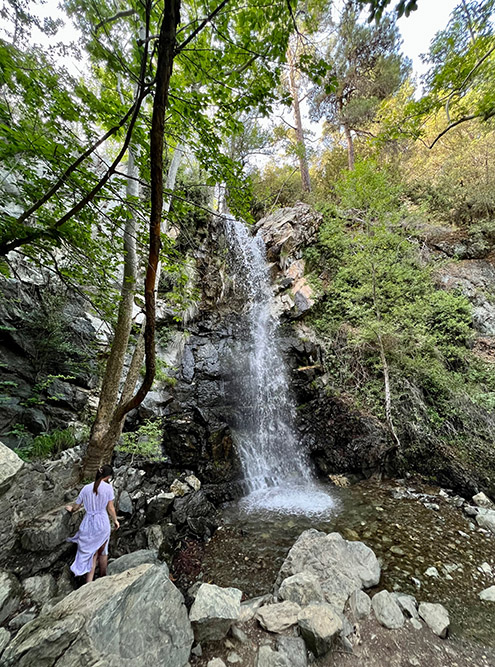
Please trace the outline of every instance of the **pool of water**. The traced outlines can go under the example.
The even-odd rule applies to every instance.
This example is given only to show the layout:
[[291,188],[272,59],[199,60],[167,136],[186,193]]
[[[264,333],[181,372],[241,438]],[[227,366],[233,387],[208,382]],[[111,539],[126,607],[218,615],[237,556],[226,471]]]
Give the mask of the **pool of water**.
[[[285,490],[272,489],[263,494],[259,492],[224,507],[222,526],[206,546],[200,579],[222,586],[234,586],[241,589],[247,598],[270,592],[280,567],[293,543],[305,529],[314,528],[326,532],[339,531],[346,539],[363,541],[375,551],[382,565],[381,583],[376,589],[399,590],[415,595],[418,601],[442,602],[449,610],[452,622],[451,630],[454,635],[478,640],[488,645],[495,645],[495,603],[480,602],[477,593],[495,583],[494,576],[478,570],[482,563],[489,562],[495,574],[495,539],[470,528],[468,520],[461,511],[438,495],[438,490],[414,484],[414,491],[431,494],[439,510],[424,507],[422,499],[396,497],[412,486],[392,482],[377,482],[369,480],[346,488],[323,485],[314,489],[314,495],[304,493],[304,489],[294,489],[293,496]],[[425,571],[434,565],[441,575],[436,579],[425,575]]]

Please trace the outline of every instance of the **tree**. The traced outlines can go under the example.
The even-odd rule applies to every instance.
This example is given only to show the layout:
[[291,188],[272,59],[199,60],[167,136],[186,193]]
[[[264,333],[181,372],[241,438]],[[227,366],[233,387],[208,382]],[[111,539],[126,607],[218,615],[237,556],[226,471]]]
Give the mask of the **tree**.
[[408,64],[399,53],[399,33],[391,17],[385,17],[379,24],[371,26],[360,23],[358,5],[352,0],[344,6],[341,17],[330,40],[326,55],[329,69],[321,84],[314,87],[310,94],[312,118],[319,121],[323,116],[333,128],[343,127],[347,147],[349,170],[354,168],[354,152],[353,133],[360,133],[374,117],[381,102],[399,88],[407,72]]
[[487,120],[495,115],[495,92],[493,86],[495,71],[495,37],[493,23],[495,0],[463,0],[453,11],[446,29],[437,33],[431,45],[427,60],[431,67],[425,77],[426,94],[417,102],[412,101],[406,112],[406,117],[409,131],[417,137],[424,137],[423,128],[426,119],[436,117],[443,127],[428,143],[430,149],[449,131],[461,124],[476,119]]
[[[121,99],[131,100],[131,106],[118,123],[72,160],[58,177],[55,165],[37,199],[21,213],[17,228],[5,225],[9,235],[2,248],[4,252],[21,249],[26,253],[56,237],[58,242],[70,223],[109,190],[114,193],[119,164],[132,144],[146,146],[147,98],[153,90],[153,99],[149,151],[140,151],[149,158],[139,160],[140,178],[150,182],[151,200],[148,250],[145,285],[145,377],[136,394],[129,396],[132,383],[125,382],[116,406],[123,356],[128,347],[129,316],[134,280],[132,252],[127,248],[119,317],[100,402],[99,412],[85,460],[85,472],[90,475],[100,463],[110,457],[126,414],[140,403],[151,386],[155,372],[154,327],[155,291],[160,258],[162,212],[164,192],[162,175],[164,141],[172,146],[180,135],[214,181],[227,182],[230,204],[234,209],[246,211],[246,196],[239,187],[240,169],[221,149],[223,138],[237,131],[239,114],[257,108],[259,113],[266,113],[275,97],[281,62],[284,58],[290,29],[289,10],[286,3],[229,2],[190,4],[184,6],[185,23],[176,39],[180,2],[172,0],[157,4],[132,2],[127,6],[87,3],[70,0],[66,7],[78,18],[93,65],[98,74],[100,97],[92,90],[87,126],[94,134],[94,123],[106,117],[107,107],[122,109]],[[73,206],[63,212],[66,199],[60,199],[61,216],[57,219],[52,212],[54,200],[85,163],[90,187]],[[95,179],[87,159],[111,136],[117,136],[125,127],[125,134],[116,156],[107,169]],[[142,36],[134,42],[125,39],[129,21],[135,36],[140,23],[145,26]],[[46,224],[32,223],[40,211],[46,211]],[[124,204],[128,207],[137,209],[131,195]],[[89,233],[99,222],[95,220],[87,226]],[[130,228],[126,226],[126,244],[130,236]]]

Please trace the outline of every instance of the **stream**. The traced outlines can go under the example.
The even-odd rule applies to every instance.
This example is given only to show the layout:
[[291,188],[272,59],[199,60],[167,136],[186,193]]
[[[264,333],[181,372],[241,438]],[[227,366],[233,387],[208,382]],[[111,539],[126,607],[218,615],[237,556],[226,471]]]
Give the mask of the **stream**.
[[[361,540],[374,550],[382,565],[382,577],[379,585],[371,594],[385,588],[390,591],[397,590],[414,595],[420,601],[440,602],[448,609],[451,619],[451,634],[460,638],[475,640],[495,647],[495,605],[478,599],[479,592],[494,583],[495,567],[495,539],[476,528],[456,505],[461,501],[451,496],[447,499],[437,494],[440,490],[406,480],[380,482],[369,480],[355,484],[348,488],[339,488],[329,484],[322,488],[333,500],[333,507],[325,514],[316,516],[246,506],[246,501],[230,503],[223,508],[223,523],[206,547],[202,568],[202,579],[224,587],[233,586],[242,590],[247,599],[271,592],[279,569],[292,544],[305,529],[314,528],[327,532],[338,531],[348,540]],[[439,577],[431,577],[424,574],[429,567],[437,567]],[[493,574],[481,571],[483,562],[491,566]],[[438,510],[427,506],[439,506]]]

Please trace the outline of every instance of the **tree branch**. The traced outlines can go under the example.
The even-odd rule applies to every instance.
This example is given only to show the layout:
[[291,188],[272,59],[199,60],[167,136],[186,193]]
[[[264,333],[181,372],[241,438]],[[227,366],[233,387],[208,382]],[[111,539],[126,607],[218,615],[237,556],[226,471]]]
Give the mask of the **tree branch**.
[[205,18],[191,34],[180,44],[175,48],[175,56],[179,53],[184,49],[186,45],[192,41],[216,15],[228,4],[229,0],[222,0],[222,2],[211,12],[209,16]]
[[133,9],[129,9],[127,10],[123,10],[117,13],[111,17],[105,19],[95,26],[95,36],[98,30],[107,24],[115,21],[121,18],[134,15],[138,13]]
[[469,116],[463,117],[451,123],[441,132],[437,136],[432,143],[427,146],[431,150],[437,142],[448,132],[455,127],[462,123],[478,118],[482,118],[483,120],[487,120],[495,115],[495,108],[487,114],[483,113],[474,114]]

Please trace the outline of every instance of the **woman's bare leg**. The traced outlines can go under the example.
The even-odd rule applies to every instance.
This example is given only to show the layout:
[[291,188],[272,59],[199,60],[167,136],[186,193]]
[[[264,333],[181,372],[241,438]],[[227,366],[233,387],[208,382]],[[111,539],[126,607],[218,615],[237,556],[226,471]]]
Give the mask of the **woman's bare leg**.
[[97,559],[97,553],[95,553],[93,557],[92,569],[87,573],[86,578],[86,583],[92,582],[95,574]]
[[97,553],[98,557],[99,569],[99,575],[102,577],[107,575],[108,555],[103,553],[105,549],[107,542],[100,548]]

